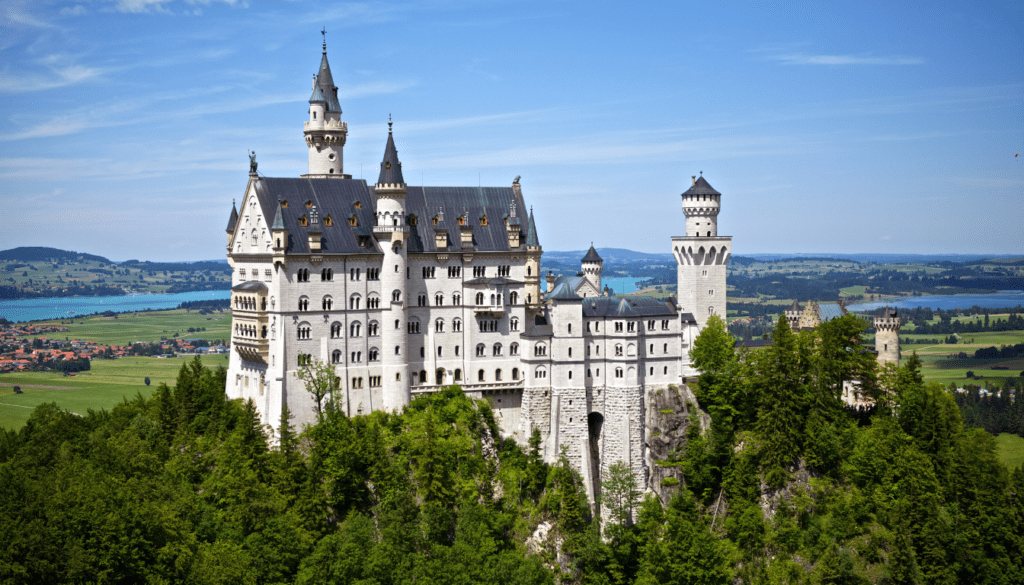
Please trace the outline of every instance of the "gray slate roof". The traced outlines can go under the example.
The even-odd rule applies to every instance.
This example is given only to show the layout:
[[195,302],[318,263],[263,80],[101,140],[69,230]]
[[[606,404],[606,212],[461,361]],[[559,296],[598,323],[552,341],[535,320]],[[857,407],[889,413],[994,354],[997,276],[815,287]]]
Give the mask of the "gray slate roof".
[[577,295],[573,288],[568,281],[563,281],[554,286],[552,291],[549,292],[546,296],[546,300],[569,301],[582,301],[583,299]]
[[[306,202],[316,206],[320,221],[322,252],[329,254],[362,254],[382,252],[371,235],[375,220],[376,197],[373,188],[363,180],[330,178],[260,178],[255,184],[256,195],[265,216],[275,218],[271,229],[287,229],[289,234],[286,252],[292,254],[309,253],[307,234],[310,228],[299,226],[299,217],[311,215]],[[524,207],[523,197],[515,193],[511,187],[407,187],[406,208],[408,219],[416,218],[416,226],[409,226],[408,253],[436,252],[435,231],[432,219],[442,209],[446,222],[437,226],[450,229],[448,243],[454,250],[461,248],[459,228],[455,220],[465,213],[472,231],[475,252],[510,251],[507,233],[502,217],[514,199],[518,208]],[[488,216],[488,225],[480,225],[479,217]],[[355,214],[357,227],[350,226],[350,219]],[[326,226],[326,217],[332,217],[332,226]],[[279,200],[287,202],[287,207],[279,207]],[[360,235],[367,246],[359,246]],[[358,210],[355,205],[357,201],[361,204]]]
[[229,233],[233,233],[235,229],[237,223],[238,217],[238,213],[235,205],[233,201],[232,210],[226,230]]
[[664,317],[676,317],[676,306],[670,299],[659,299],[643,296],[603,297],[584,298],[583,309],[585,317],[616,317],[631,318],[655,316]]
[[326,102],[322,89],[319,85],[314,85],[312,93],[309,99],[309,103]]
[[818,306],[820,319],[823,323],[836,318],[842,317],[845,313],[842,307],[837,303],[819,303]]
[[532,208],[531,206],[526,235],[526,245],[529,246],[539,247],[540,246]]
[[378,185],[387,184],[404,184],[405,182],[402,174],[401,167],[390,126],[391,122],[389,120],[389,132],[384,155],[380,167],[380,173],[377,182]]
[[585,263],[589,262],[598,263],[602,263],[603,261],[601,257],[598,254],[593,245],[592,244],[586,255],[582,258],[581,262]]
[[682,194],[684,195],[722,195],[711,186],[702,175],[697,178],[694,185],[689,189]]
[[267,285],[260,281],[246,281],[234,286],[231,290],[237,292],[252,292],[267,291]]

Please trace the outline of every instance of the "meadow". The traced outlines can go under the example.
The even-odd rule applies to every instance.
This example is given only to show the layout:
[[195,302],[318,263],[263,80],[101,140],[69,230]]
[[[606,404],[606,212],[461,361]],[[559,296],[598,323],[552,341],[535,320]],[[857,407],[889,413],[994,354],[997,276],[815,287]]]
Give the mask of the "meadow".
[[1024,465],[1024,437],[1019,436],[1007,433],[1000,433],[996,438],[997,453],[1001,461],[1011,469],[1017,468]]
[[[42,334],[38,336],[53,339],[61,339],[91,341],[106,345],[127,345],[138,341],[147,343],[177,337],[181,339],[200,338],[210,341],[217,340],[228,341],[231,321],[231,314],[229,310],[217,311],[203,316],[197,311],[188,312],[182,309],[133,313],[123,313],[110,317],[98,315],[82,318],[72,322],[59,320],[34,322],[35,325],[52,325],[69,327],[68,332]],[[189,332],[189,328],[198,329],[205,327],[205,331]]]
[[[111,360],[97,359],[91,361],[91,370],[71,376],[64,376],[58,372],[27,372],[0,375],[0,427],[7,429],[16,429],[25,424],[35,407],[43,403],[54,402],[64,409],[83,415],[89,410],[109,409],[124,399],[131,399],[138,393],[148,398],[161,382],[173,385],[179,370],[184,362],[191,360],[195,356],[181,356],[176,358],[132,357]],[[227,366],[227,354],[201,356],[203,364],[210,367]],[[23,394],[14,394],[14,385],[20,386]],[[145,377],[150,377],[150,386],[145,385]]]

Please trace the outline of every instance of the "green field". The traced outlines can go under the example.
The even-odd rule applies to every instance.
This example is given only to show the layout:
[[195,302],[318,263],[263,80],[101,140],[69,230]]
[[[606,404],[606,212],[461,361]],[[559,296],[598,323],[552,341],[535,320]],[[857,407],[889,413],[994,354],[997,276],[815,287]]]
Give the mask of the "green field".
[[1011,469],[1017,468],[1024,464],[1024,438],[1007,433],[1001,433],[996,438],[997,452],[1001,461]]
[[[171,310],[120,314],[115,317],[93,316],[76,320],[72,325],[63,325],[70,330],[66,332],[43,334],[39,336],[57,339],[95,341],[101,344],[125,345],[138,341],[149,343],[176,336],[181,339],[198,338],[209,340],[228,340],[231,323],[231,310],[225,310],[202,316],[197,310],[189,313],[182,309]],[[33,322],[37,325],[61,325],[60,319],[51,321]],[[190,327],[195,329],[206,328],[206,331],[188,333]]]
[[[81,414],[86,413],[88,409],[109,409],[126,398],[133,398],[138,392],[148,397],[161,381],[173,385],[181,365],[193,356],[175,358],[132,357],[113,360],[92,360],[92,370],[78,373],[75,377],[66,377],[56,372],[31,372],[0,375],[0,428],[19,429],[28,419],[33,409],[41,403],[55,402],[62,408]],[[202,356],[203,364],[213,367],[227,365],[227,354]],[[16,395],[13,391],[13,385],[20,385],[24,394]],[[148,388],[143,381],[148,376],[152,381]]]

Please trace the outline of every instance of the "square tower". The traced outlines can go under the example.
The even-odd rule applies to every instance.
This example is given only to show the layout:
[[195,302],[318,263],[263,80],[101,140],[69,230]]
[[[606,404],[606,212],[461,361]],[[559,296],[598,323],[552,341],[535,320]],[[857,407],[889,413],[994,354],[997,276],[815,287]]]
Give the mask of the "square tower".
[[682,194],[682,205],[686,220],[686,235],[672,238],[672,252],[677,262],[677,278],[679,305],[681,311],[692,313],[698,325],[698,329],[702,330],[710,314],[717,314],[725,318],[726,312],[726,287],[727,265],[731,252],[731,237],[717,235],[717,216],[719,212],[721,194],[710,185],[702,176],[692,178],[692,187]]

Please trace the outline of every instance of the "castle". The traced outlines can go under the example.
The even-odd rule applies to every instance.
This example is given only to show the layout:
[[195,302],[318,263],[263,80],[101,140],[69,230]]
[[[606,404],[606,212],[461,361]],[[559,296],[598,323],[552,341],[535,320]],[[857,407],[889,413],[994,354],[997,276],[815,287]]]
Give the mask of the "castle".
[[532,208],[528,209],[518,178],[505,187],[417,187],[406,184],[391,121],[377,181],[372,185],[344,173],[343,150],[348,135],[324,45],[303,129],[308,150],[308,173],[297,178],[271,178],[258,175],[254,156],[241,206],[232,209],[227,229],[227,257],[232,269],[233,330],[226,392],[230,398],[252,399],[265,423],[275,428],[286,405],[297,424],[314,422],[315,403],[296,373],[314,361],[330,364],[336,374],[335,400],[347,414],[401,410],[415,396],[458,383],[469,396],[490,400],[503,434],[525,444],[535,429],[541,433],[545,459],[555,461],[563,450],[583,475],[592,502],[610,465],[621,460],[632,469],[640,485],[646,485],[645,409],[652,395],[694,375],[688,352],[709,315],[726,313],[726,273],[732,238],[718,235],[717,223],[722,196],[700,175],[682,195],[686,235],[672,238],[671,249],[676,260],[679,298],[612,297],[601,289],[602,262],[593,245],[581,262],[581,275],[548,280],[547,292],[541,292],[541,246]]

